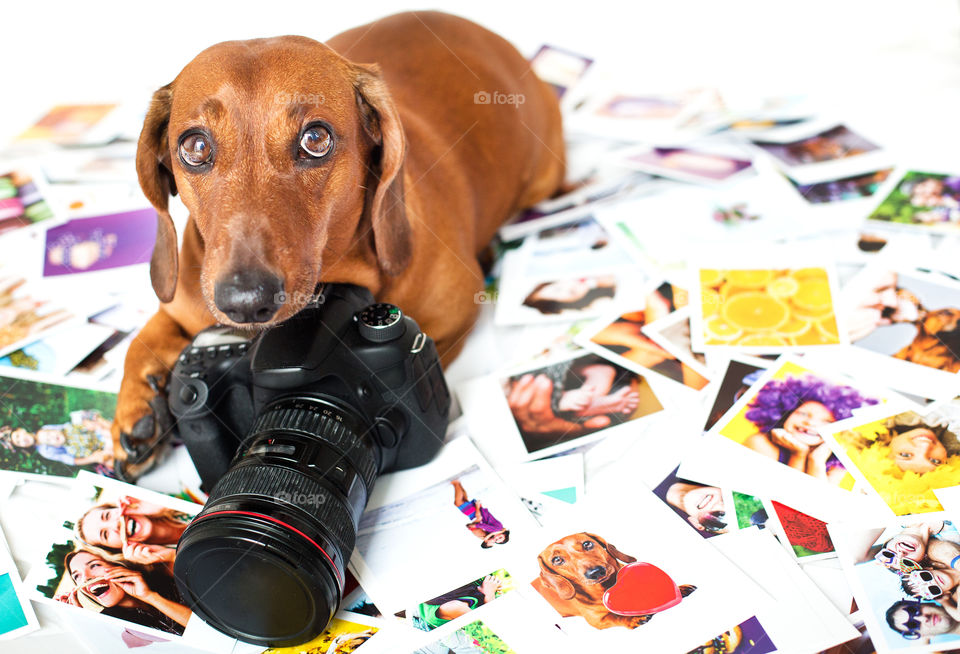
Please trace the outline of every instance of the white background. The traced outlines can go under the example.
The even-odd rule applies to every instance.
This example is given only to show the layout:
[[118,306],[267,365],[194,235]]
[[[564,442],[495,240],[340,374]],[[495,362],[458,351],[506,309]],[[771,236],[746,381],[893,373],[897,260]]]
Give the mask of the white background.
[[[528,56],[545,41],[591,56],[614,77],[653,91],[706,85],[759,97],[781,94],[809,94],[814,105],[863,127],[906,161],[921,157],[928,167],[940,160],[957,167],[960,144],[960,8],[955,0],[809,0],[793,3],[764,0],[713,2],[656,1],[523,3],[509,2],[438,3],[438,7],[477,21],[514,42]],[[15,0],[2,5],[0,59],[4,64],[2,102],[0,106],[0,143],[5,143],[53,104],[86,101],[145,100],[154,89],[169,82],[198,51],[218,41],[295,33],[324,39],[344,29],[414,6],[374,1],[320,2],[213,2],[172,0],[163,2],[46,2]],[[3,644],[3,654],[80,651],[67,633],[57,632],[55,617],[45,610],[39,616],[47,627],[41,636]]]

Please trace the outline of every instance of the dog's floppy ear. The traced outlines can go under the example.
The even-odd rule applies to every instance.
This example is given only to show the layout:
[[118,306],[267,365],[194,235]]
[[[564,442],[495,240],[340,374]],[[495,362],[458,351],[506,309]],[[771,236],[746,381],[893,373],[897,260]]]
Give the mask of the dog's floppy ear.
[[583,532],[602,545],[610,554],[623,563],[632,563],[637,561],[636,558],[621,552],[614,546],[603,539],[591,533]]
[[176,195],[177,190],[172,171],[167,131],[172,102],[172,89],[170,84],[156,91],[153,95],[139,139],[136,158],[136,168],[141,189],[158,213],[156,241],[152,255],[150,271],[153,288],[161,301],[168,302],[172,300],[175,292],[178,270],[178,241],[176,231],[168,209],[170,195]]
[[538,557],[539,563],[541,569],[540,578],[545,586],[549,588],[562,600],[568,600],[573,598],[576,592],[572,583],[566,578],[558,574],[549,566],[542,555]]
[[374,245],[381,270],[390,275],[397,275],[406,268],[412,257],[412,237],[405,206],[403,174],[406,141],[398,112],[376,65],[354,65],[353,70],[355,91],[363,128],[375,145],[370,167],[377,184],[367,195],[367,205],[365,209],[371,221],[374,237]]

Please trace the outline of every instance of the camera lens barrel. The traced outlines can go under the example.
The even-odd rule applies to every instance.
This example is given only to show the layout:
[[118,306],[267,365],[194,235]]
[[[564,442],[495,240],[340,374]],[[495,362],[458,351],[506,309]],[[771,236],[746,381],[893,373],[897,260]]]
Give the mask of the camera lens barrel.
[[378,473],[380,451],[370,436],[371,427],[352,409],[333,398],[312,395],[279,398],[267,405],[257,418],[240,454],[211,492],[206,505],[182,535],[175,563],[175,578],[185,601],[202,619],[240,640],[268,646],[285,646],[303,643],[319,634],[336,611],[342,597],[346,563],[354,547],[358,522]]

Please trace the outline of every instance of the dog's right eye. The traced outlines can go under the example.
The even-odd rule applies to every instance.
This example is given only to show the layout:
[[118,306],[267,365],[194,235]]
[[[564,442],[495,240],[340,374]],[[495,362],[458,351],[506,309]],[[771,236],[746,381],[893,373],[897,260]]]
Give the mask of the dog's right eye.
[[562,565],[564,563],[564,559],[559,556],[555,556],[551,559],[551,563],[556,566]]
[[197,167],[212,163],[212,148],[209,140],[204,134],[195,132],[188,134],[181,138],[179,146],[179,155],[184,164],[191,167]]

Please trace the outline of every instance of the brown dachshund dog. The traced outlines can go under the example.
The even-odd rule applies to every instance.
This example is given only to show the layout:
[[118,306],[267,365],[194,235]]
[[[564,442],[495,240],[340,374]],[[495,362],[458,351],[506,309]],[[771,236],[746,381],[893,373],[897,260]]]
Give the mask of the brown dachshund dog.
[[[583,532],[568,536],[549,545],[539,554],[540,576],[532,582],[532,586],[564,617],[581,616],[594,628],[624,627],[633,629],[649,621],[653,615],[625,616],[610,612],[603,604],[603,594],[616,583],[618,571],[623,567],[622,563],[634,563],[638,559],[623,553],[603,539],[591,533]],[[686,597],[697,588],[691,585],[679,586],[682,595]]]
[[[151,262],[151,281],[162,304],[132,344],[127,355],[113,432],[119,462],[125,460],[120,434],[144,443],[159,436],[165,425],[153,409],[178,354],[199,330],[217,323],[256,329],[280,323],[306,306],[321,281],[364,285],[380,300],[400,305],[434,339],[444,365],[457,355],[478,311],[475,296],[485,283],[478,258],[505,219],[560,189],[565,171],[560,112],[554,91],[532,73],[527,61],[504,39],[462,18],[435,12],[400,13],[340,34],[324,44],[298,36],[221,43],[202,52],[168,85],[154,93],[139,142],[136,170],[144,193],[159,212],[157,239]],[[168,210],[169,195],[178,193],[190,213],[178,257],[177,235]],[[147,460],[122,470],[131,479],[150,466]]]

